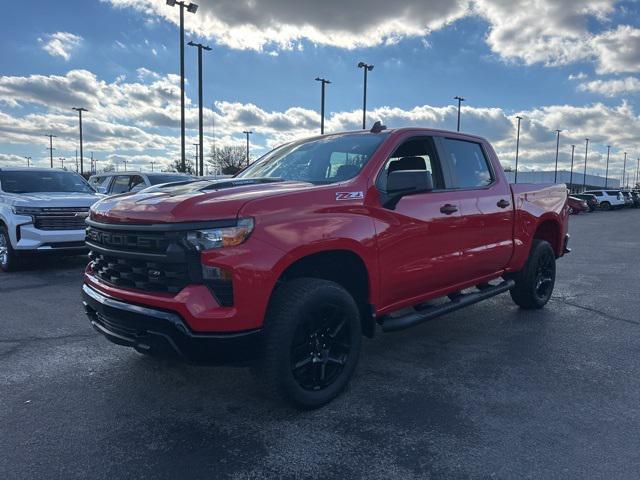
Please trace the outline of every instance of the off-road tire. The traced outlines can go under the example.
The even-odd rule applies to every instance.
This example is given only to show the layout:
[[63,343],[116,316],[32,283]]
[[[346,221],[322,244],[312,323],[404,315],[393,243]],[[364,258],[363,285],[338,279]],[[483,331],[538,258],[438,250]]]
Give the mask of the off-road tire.
[[555,254],[549,242],[537,239],[533,241],[527,261],[523,270],[519,272],[512,277],[515,281],[515,285],[510,291],[511,297],[516,304],[524,309],[540,309],[548,302],[551,297],[555,283],[556,272],[555,259]]
[[[318,408],[331,401],[343,391],[356,368],[362,340],[359,310],[352,296],[339,284],[326,280],[311,278],[297,278],[277,287],[270,302],[264,328],[264,340],[262,352],[252,369],[256,377],[271,396],[285,400],[300,408],[309,409]],[[314,387],[303,386],[304,381],[300,379],[300,368],[304,368],[306,373],[311,372],[315,382],[316,368],[322,369],[316,377],[326,378],[327,369],[333,376],[330,385]],[[343,325],[338,329],[322,327],[322,335],[313,334],[317,325],[324,325],[324,316],[331,317],[336,324]],[[325,341],[328,349],[321,350],[327,354],[314,360],[314,349],[321,349]],[[336,312],[330,315],[324,313],[326,309]],[[294,366],[306,362],[305,367]],[[334,338],[329,336],[335,330]],[[308,354],[312,360],[305,360]],[[349,344],[347,351],[343,345]],[[332,355],[331,364],[327,363]]]

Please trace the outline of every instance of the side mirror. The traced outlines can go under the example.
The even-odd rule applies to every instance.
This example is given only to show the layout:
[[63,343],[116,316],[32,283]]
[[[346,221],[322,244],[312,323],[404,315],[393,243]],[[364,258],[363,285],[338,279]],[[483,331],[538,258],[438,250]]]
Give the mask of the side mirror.
[[381,197],[382,203],[385,208],[394,209],[397,204],[402,197],[408,195],[427,192],[433,190],[433,180],[430,172],[423,170],[400,170],[392,172],[388,175],[385,188],[381,193]]
[[96,187],[96,192],[102,194],[106,194],[107,192],[107,188],[103,186],[100,186]]
[[433,182],[431,173],[424,170],[399,170],[392,172],[388,175],[386,189],[387,194],[396,195],[398,194],[403,195],[414,193],[426,192],[433,190]]

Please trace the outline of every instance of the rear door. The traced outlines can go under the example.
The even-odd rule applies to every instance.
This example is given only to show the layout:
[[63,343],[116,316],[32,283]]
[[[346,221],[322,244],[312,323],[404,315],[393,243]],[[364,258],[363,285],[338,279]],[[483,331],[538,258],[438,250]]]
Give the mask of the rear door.
[[460,263],[463,274],[461,280],[466,281],[498,273],[508,265],[514,249],[513,242],[514,211],[510,187],[505,177],[495,170],[490,155],[496,155],[480,142],[457,138],[442,137],[439,143],[443,149],[442,157],[446,158],[451,171],[453,186],[452,196],[459,206],[459,212],[461,219],[461,226],[456,229],[462,243],[462,257]]

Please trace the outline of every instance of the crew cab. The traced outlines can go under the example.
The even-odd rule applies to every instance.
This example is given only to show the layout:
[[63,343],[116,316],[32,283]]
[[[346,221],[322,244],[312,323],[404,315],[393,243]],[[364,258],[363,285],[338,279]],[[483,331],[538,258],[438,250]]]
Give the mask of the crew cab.
[[377,122],[371,130],[314,137],[286,144],[261,157],[233,178],[216,181],[198,181],[103,199],[91,208],[87,238],[91,259],[84,276],[83,301],[91,324],[109,340],[153,356],[171,355],[193,362],[251,365],[257,379],[273,394],[306,408],[320,407],[342,392],[354,371],[360,353],[362,337],[405,329],[507,291],[521,309],[538,309],[547,303],[555,286],[556,260],[568,251],[566,185],[509,185],[493,148],[483,137],[423,128],[387,129]]
[[89,213],[89,207],[100,198],[79,174],[65,170],[30,168],[0,168],[0,270],[10,271],[16,268],[24,257],[40,253],[58,253],[69,254],[86,253],[85,238],[85,220]]

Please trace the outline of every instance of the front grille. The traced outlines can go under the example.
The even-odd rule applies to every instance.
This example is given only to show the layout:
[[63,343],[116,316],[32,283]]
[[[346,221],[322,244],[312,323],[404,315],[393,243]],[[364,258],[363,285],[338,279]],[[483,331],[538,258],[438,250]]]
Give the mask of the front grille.
[[116,254],[105,254],[91,250],[89,257],[93,263],[93,269],[95,273],[101,280],[119,287],[136,289],[156,292],[177,293],[191,282],[188,265],[184,263],[169,263],[120,257]]
[[85,220],[89,210],[89,207],[47,207],[40,210],[34,217],[34,225],[37,229],[44,230],[82,230],[86,227]]

